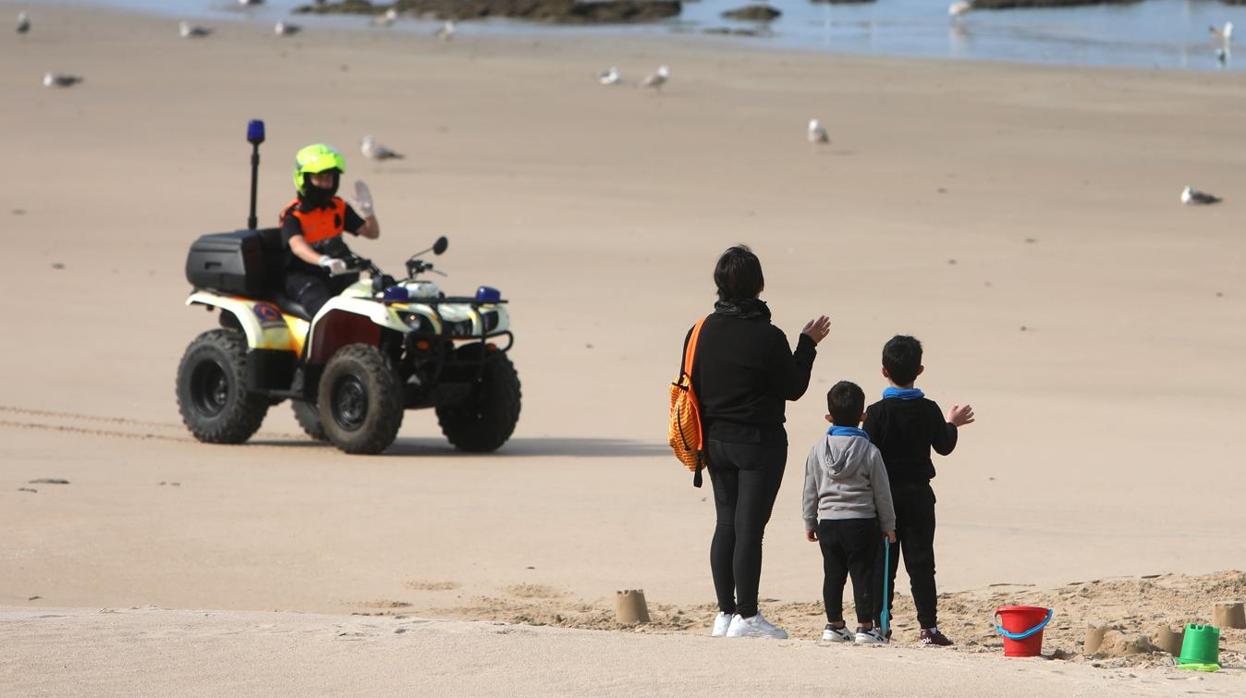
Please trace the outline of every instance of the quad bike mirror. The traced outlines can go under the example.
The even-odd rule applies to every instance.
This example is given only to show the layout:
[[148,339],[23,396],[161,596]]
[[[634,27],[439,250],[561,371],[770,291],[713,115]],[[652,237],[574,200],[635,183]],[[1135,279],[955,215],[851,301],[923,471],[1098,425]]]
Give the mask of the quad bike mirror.
[[441,255],[448,249],[448,239],[444,236],[440,236],[435,242],[432,250],[435,255]]

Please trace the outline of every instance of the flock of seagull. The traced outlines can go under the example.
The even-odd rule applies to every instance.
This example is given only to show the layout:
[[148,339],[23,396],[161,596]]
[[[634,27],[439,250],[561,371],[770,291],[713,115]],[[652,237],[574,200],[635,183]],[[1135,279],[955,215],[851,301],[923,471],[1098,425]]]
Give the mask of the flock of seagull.
[[[372,134],[361,138],[360,153],[370,161],[402,160],[403,155],[376,141]],[[1222,27],[1210,26],[1210,33],[1219,43],[1216,56],[1223,63],[1228,57],[1233,30],[1233,22],[1226,22]],[[662,65],[638,83],[638,87],[656,90],[659,95],[672,76],[668,65]],[[1187,186],[1181,192],[1180,201],[1186,205],[1207,205],[1219,203],[1222,198]],[[42,83],[45,87],[68,88],[83,82],[83,76],[49,72],[44,75]],[[830,139],[827,129],[814,117],[807,124],[807,141],[815,146],[829,145]],[[207,37],[214,32],[212,28],[181,21],[179,25],[179,35],[186,39]],[[604,86],[624,85],[622,73],[616,65],[597,74],[597,81]],[[958,18],[974,9],[972,0],[957,0],[948,7],[949,17]],[[302,26],[279,20],[274,27],[274,35],[291,36],[301,31]],[[392,8],[371,20],[375,26],[391,27],[398,18],[398,12]],[[30,33],[32,24],[28,13],[23,11],[17,15],[16,32],[22,35]],[[452,39],[457,30],[453,21],[447,21],[434,33],[437,38],[447,40]],[[254,6],[262,4],[264,0],[236,0],[240,6]]]

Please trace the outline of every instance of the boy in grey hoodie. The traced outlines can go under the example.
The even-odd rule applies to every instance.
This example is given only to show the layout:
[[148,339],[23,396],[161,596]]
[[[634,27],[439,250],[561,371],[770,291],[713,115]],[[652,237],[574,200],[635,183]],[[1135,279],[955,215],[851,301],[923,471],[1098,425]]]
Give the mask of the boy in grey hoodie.
[[[825,437],[812,447],[806,463],[803,497],[803,514],[807,541],[820,543],[824,570],[823,596],[828,622],[822,636],[825,641],[881,644],[887,641],[873,623],[881,609],[881,579],[876,568],[883,537],[895,542],[895,516],[887,473],[882,457],[865,432],[859,428],[865,405],[865,395],[860,387],[848,381],[839,381],[827,394],[828,410],[827,421],[832,424]],[[842,612],[843,587],[851,575],[858,627],[855,634],[848,631]]]

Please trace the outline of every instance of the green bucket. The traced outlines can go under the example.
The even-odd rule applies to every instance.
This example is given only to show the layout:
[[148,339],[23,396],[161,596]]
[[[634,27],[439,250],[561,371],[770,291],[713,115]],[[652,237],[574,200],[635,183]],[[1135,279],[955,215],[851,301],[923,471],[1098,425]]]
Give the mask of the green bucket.
[[1177,660],[1177,665],[1219,665],[1219,647],[1220,631],[1217,627],[1210,625],[1188,624],[1185,629],[1185,633],[1180,656]]

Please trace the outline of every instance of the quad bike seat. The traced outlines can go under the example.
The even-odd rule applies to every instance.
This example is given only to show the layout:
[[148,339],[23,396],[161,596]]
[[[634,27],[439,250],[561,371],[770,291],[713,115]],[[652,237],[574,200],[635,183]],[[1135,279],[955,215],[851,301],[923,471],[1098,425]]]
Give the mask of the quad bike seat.
[[279,291],[271,295],[271,301],[276,304],[281,311],[288,314],[293,315],[304,320],[311,321],[311,316],[303,305],[287,296],[283,293]]

